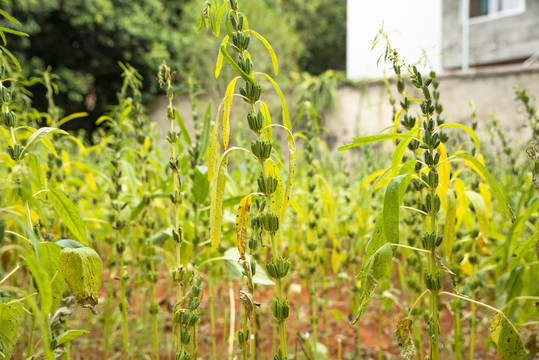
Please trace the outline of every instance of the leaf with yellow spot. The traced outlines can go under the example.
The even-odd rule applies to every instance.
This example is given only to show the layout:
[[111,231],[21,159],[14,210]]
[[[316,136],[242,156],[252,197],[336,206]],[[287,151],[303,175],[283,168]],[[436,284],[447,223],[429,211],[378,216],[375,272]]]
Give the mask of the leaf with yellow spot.
[[485,238],[481,232],[478,237],[478,249],[480,254],[484,256],[490,256],[491,254],[491,253],[487,245],[486,239]]
[[470,261],[469,259],[469,255],[470,254],[466,253],[463,258],[460,264],[461,268],[462,271],[464,276],[472,276],[474,272],[473,270],[473,266]]
[[270,159],[268,159],[265,164],[267,174],[277,179],[277,186],[275,192],[271,196],[271,208],[273,212],[280,215],[283,206],[284,198],[282,180],[281,175],[279,169],[274,161]]
[[248,227],[249,219],[249,213],[251,205],[252,198],[251,194],[243,198],[240,202],[236,216],[236,225],[237,245],[241,260],[245,260],[245,240]]
[[228,148],[230,131],[230,116],[232,103],[233,99],[233,95],[237,81],[241,76],[236,76],[238,77],[233,78],[226,89],[223,106],[224,106],[223,111],[223,118],[222,122],[223,134],[223,144],[225,150]]

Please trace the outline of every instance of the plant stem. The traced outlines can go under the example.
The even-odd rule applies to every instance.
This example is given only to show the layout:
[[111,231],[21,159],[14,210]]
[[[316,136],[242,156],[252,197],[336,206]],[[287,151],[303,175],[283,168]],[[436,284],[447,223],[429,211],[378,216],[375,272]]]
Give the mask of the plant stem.
[[312,343],[314,344],[313,351],[313,360],[317,360],[317,353],[316,349],[318,342],[318,320],[316,308],[316,295],[315,291],[316,287],[316,277],[311,275],[311,283],[309,291],[310,296],[311,308],[311,318],[313,335],[313,339]]
[[211,338],[212,348],[212,360],[216,360],[217,356],[216,355],[216,345],[215,322],[215,312],[214,295],[214,291],[211,280],[209,281],[208,282],[209,300],[210,316]]
[[461,314],[461,310],[459,304],[458,306],[459,300],[454,298],[452,302],[453,303],[454,321],[454,332],[455,330],[454,339],[454,352],[455,360],[462,360],[462,337]]
[[[438,295],[438,291],[430,291],[430,309],[432,320],[434,323],[434,332],[433,336],[430,336],[430,347],[429,352],[431,360],[439,360],[439,344],[438,340],[439,334],[439,316]],[[437,236],[437,228],[435,208],[436,188],[431,189],[431,211],[430,218],[431,222],[430,227],[431,233],[435,234],[435,240]],[[436,261],[434,256],[434,252],[431,252],[428,257],[428,272],[434,277],[438,269],[437,268]],[[432,154],[434,152],[430,150]]]

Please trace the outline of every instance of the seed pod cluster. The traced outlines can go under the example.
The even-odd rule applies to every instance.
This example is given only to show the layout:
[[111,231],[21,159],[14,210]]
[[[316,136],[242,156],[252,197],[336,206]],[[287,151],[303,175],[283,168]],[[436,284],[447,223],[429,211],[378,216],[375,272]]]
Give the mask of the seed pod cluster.
[[17,123],[17,118],[16,114],[12,111],[8,110],[2,110],[1,117],[2,115],[2,120],[4,124],[7,128],[14,127],[16,127],[18,122]]
[[256,133],[258,133],[263,127],[264,121],[264,117],[261,111],[259,109],[258,113],[253,112],[249,112],[247,116],[249,128]]
[[290,309],[289,300],[285,298],[282,302],[276,297],[274,297],[272,301],[272,310],[274,318],[278,321],[278,322],[283,321],[288,318]]
[[252,142],[251,145],[251,150],[254,156],[258,158],[259,160],[264,161],[270,157],[272,149],[272,145],[271,141],[269,141],[257,139],[256,142]]
[[245,82],[245,87],[240,87],[239,90],[240,94],[244,97],[244,101],[251,104],[255,104],[260,98],[262,90],[259,84],[253,84],[249,82]]
[[257,182],[260,193],[261,192],[266,195],[270,195],[274,193],[277,187],[278,183],[278,179],[270,175],[265,179],[261,176],[258,178]]
[[266,269],[269,276],[274,279],[279,279],[284,278],[287,274],[290,268],[291,263],[289,259],[284,260],[281,256],[275,261],[268,261],[266,264]]

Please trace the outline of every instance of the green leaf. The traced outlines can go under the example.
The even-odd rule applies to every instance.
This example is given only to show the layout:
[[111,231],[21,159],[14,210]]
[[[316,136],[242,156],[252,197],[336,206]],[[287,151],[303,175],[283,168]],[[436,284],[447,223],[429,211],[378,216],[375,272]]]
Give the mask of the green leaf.
[[[244,276],[242,275],[243,269],[237,260],[241,257],[239,251],[236,247],[232,247],[225,251],[223,258],[225,264],[226,274],[228,278],[233,279],[240,279]],[[253,277],[253,283],[258,285],[273,286],[275,282],[269,278],[265,271],[263,266],[261,266],[254,260],[252,260],[255,265],[256,269],[256,273]],[[245,253],[246,260],[251,263],[251,256]]]
[[[0,50],[1,49],[3,53],[7,54],[8,56],[12,61],[15,65],[17,67],[18,71],[22,71],[22,69],[19,62],[15,56],[6,48],[4,46],[0,46]],[[4,37],[3,33],[2,36],[3,37]]]
[[368,259],[364,260],[366,263],[364,271],[359,275],[361,280],[361,292],[359,300],[359,306],[357,312],[358,313],[352,324],[355,324],[365,312],[372,297],[374,291],[378,282],[387,275],[393,256],[393,251],[388,243],[387,243],[381,247]]
[[80,242],[87,246],[88,246],[88,240],[86,232],[86,228],[77,208],[75,206],[62,192],[56,189],[49,189],[46,194],[49,201],[56,211],[64,223]]
[[176,121],[180,129],[182,136],[189,147],[193,146],[192,145],[192,141],[186,126],[185,125],[183,121],[183,119],[176,108],[174,108],[174,113]]
[[408,136],[403,139],[397,146],[394,151],[392,159],[391,168],[393,169],[393,173],[397,175],[397,167],[401,164],[405,150],[407,149],[408,145],[416,134],[419,132],[419,128],[416,128],[411,130],[406,134],[410,136]]
[[346,318],[344,314],[337,309],[333,309],[328,312],[339,322],[341,322],[345,321]]
[[400,175],[392,179],[388,185],[384,196],[383,217],[383,229],[385,236],[387,242],[396,244],[399,243],[399,216],[400,206],[405,191],[411,179],[411,174]]
[[491,324],[490,331],[490,335],[492,339],[497,346],[497,353],[499,357],[501,355],[504,360],[526,360],[528,359],[522,338],[511,322],[510,322],[500,310],[495,316]]
[[23,252],[24,263],[28,268],[32,274],[32,278],[37,289],[39,293],[41,302],[41,310],[43,314],[49,314],[52,304],[52,288],[50,282],[51,278],[49,277],[42,261],[38,261],[33,251],[27,250]]
[[16,301],[11,301],[6,303],[0,304],[0,356],[4,359],[9,360],[11,357],[11,353],[18,339],[19,329],[23,319],[23,302],[18,300]]
[[38,158],[34,155],[29,153],[26,157],[32,176],[31,180],[38,189],[41,190],[45,188],[45,176],[41,167]]
[[278,73],[278,63],[276,55],[273,49],[268,41],[261,35],[257,32],[252,29],[248,31],[253,34],[256,37],[265,45],[267,49],[270,54],[275,75],[279,74]]
[[358,138],[353,138],[353,143],[345,145],[339,147],[338,150],[341,151],[347,150],[356,147],[366,144],[381,141],[390,140],[409,137],[410,135],[406,134],[396,133],[391,133],[387,134],[382,134],[374,135]]
[[[60,253],[62,249],[57,243],[49,242],[43,242],[41,245],[41,265],[45,270],[49,278],[52,280],[58,270]],[[52,303],[50,311],[53,315],[60,303],[64,291],[66,287],[66,283],[62,276],[59,273],[54,279],[51,285],[52,295]]]
[[60,273],[64,278],[72,290],[78,304],[84,307],[94,307],[98,302],[99,291],[101,283],[101,273],[103,265],[99,255],[92,249],[87,247],[73,249],[69,248],[62,249],[59,259],[59,269]]
[[222,206],[226,181],[227,157],[229,149],[224,153],[219,162],[217,177],[213,180],[211,190],[210,220],[210,236],[212,251],[217,251],[221,236],[222,212]]
[[451,127],[463,130],[463,131],[467,132],[472,139],[475,145],[475,149],[474,154],[478,154],[480,150],[480,144],[478,136],[475,133],[472,129],[464,125],[456,123],[444,123],[439,126],[439,128],[446,127]]
[[206,203],[209,194],[210,188],[209,184],[207,181],[207,166],[196,166],[194,170],[193,185],[192,191],[193,197],[194,202],[200,205]]
[[292,127],[290,119],[290,115],[288,109],[285,98],[280,88],[276,82],[268,75],[264,73],[259,73],[264,76],[271,82],[277,93],[279,97],[281,104],[282,110],[283,124],[291,133],[292,131]]
[[12,22],[20,26],[22,26],[20,22],[15,18],[5,11],[0,9],[0,14],[7,19]]
[[415,360],[417,356],[412,336],[411,334],[412,330],[412,324],[413,322],[411,318],[406,317],[401,319],[400,319],[397,325],[395,333],[401,357],[399,358],[402,360]]
[[70,342],[76,338],[86,334],[90,333],[90,331],[84,330],[68,330],[60,335],[56,338],[57,342],[57,346]]
[[503,211],[505,212],[512,222],[515,222],[516,217],[513,211],[509,205],[506,197],[503,191],[500,186],[495,180],[485,166],[474,157],[468,154],[460,153],[462,154],[455,154],[455,156],[465,159],[472,163],[480,173],[485,178],[498,202],[499,206],[501,206]]
[[197,143],[197,163],[201,163],[200,162],[205,154],[207,148],[209,143],[210,132],[211,120],[211,102],[209,102],[205,111],[203,119],[203,127],[201,135]]
[[36,144],[48,135],[49,133],[53,132],[57,132],[68,135],[68,133],[62,130],[57,128],[47,127],[43,127],[34,132],[30,137],[27,142],[21,154],[21,158],[27,153],[32,146]]
[[223,43],[220,48],[220,52],[222,55],[224,59],[233,69],[236,73],[242,77],[245,81],[250,83],[254,85],[258,85],[258,84],[254,78],[243,71],[235,62],[231,57],[226,48],[227,43]]
[[9,28],[3,27],[1,27],[0,30],[1,31],[8,33],[10,33],[19,36],[23,36],[28,37],[30,36],[26,33],[19,31],[14,30]]

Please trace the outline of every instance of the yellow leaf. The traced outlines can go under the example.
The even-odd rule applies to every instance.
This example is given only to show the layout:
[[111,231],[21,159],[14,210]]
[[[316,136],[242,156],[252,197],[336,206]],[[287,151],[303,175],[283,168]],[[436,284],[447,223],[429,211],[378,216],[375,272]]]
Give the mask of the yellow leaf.
[[240,202],[237,213],[236,218],[236,225],[237,245],[241,260],[245,260],[245,239],[248,227],[249,219],[249,213],[252,199],[251,194],[243,198]]
[[66,175],[69,176],[70,174],[70,164],[69,157],[66,151],[65,150],[61,150],[61,156],[65,171]]
[[449,161],[447,161],[447,154],[443,143],[441,143],[437,149],[440,154],[440,157],[438,170],[439,174],[439,180],[442,190],[443,195],[446,196],[449,188],[450,174],[450,170]]
[[473,266],[470,261],[469,259],[469,255],[470,254],[466,253],[463,258],[463,259],[460,264],[464,276],[468,276],[468,277],[473,275]]
[[97,192],[97,186],[95,180],[93,176],[90,172],[85,172],[85,176],[87,180],[88,184],[88,185],[93,192]]
[[478,249],[480,254],[484,256],[488,256],[492,254],[491,253],[487,245],[487,243],[482,233],[480,233],[478,237]]
[[225,151],[228,147],[229,142],[230,126],[230,115],[233,98],[233,95],[235,88],[236,83],[240,76],[237,76],[230,82],[226,90],[224,101],[222,128],[223,128],[223,143]]
[[334,274],[338,274],[337,273],[340,267],[341,258],[339,253],[336,248],[334,248],[331,255],[331,262],[332,270]]
[[455,240],[456,212],[456,201],[453,192],[448,192],[446,199],[447,206],[445,224],[444,229],[444,233],[443,237],[445,246],[446,254],[447,257],[451,257],[453,246]]
[[148,137],[147,136],[144,142],[144,148],[146,152],[148,152],[150,147],[151,141],[150,143],[150,138]]
[[492,218],[492,195],[487,185],[483,183],[479,183],[479,191],[484,200],[485,203],[487,208],[488,214],[489,219]]
[[[400,109],[397,113],[394,120],[393,128],[391,133],[397,133],[398,127],[400,120],[400,118],[404,109]],[[392,142],[395,147],[396,141],[396,139],[393,139]]]

